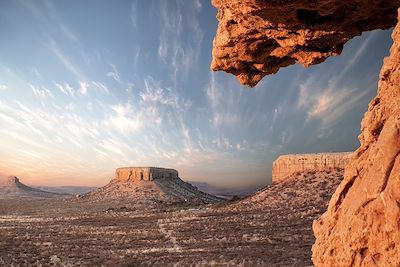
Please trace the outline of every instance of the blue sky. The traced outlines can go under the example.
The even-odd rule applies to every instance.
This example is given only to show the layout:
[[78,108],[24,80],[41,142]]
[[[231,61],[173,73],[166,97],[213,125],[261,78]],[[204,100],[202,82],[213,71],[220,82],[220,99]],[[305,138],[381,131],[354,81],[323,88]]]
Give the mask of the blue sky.
[[370,99],[375,95],[379,70],[391,44],[390,31],[374,31],[355,38],[346,45],[342,56],[330,58],[322,64],[305,69],[298,65],[279,70],[278,74],[267,77],[253,89],[241,86],[231,74],[210,72],[212,41],[217,26],[216,11],[208,1],[76,1],[16,1],[6,0],[0,2],[0,163],[0,173],[4,175],[17,175],[30,184],[53,185],[87,185],[102,186],[112,177],[115,169],[122,166],[152,166],[171,167],[177,169],[184,180],[202,181],[221,186],[237,186],[262,185],[271,181],[271,163],[279,154],[332,151],[350,151],[357,148],[360,121]]

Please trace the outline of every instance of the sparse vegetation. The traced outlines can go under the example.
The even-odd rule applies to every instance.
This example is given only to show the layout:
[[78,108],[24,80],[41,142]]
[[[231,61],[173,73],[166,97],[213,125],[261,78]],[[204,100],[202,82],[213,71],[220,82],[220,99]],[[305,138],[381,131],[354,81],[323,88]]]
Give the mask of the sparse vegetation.
[[147,200],[137,201],[117,199],[89,202],[87,198],[66,200],[33,199],[0,200],[0,266],[185,266],[311,266],[311,246],[314,242],[311,227],[312,221],[326,209],[327,201],[342,178],[342,171],[329,173],[317,172],[312,175],[306,174],[300,178],[295,174],[284,182],[267,187],[251,197],[238,201],[215,205],[186,202],[167,203],[163,202],[150,204]]

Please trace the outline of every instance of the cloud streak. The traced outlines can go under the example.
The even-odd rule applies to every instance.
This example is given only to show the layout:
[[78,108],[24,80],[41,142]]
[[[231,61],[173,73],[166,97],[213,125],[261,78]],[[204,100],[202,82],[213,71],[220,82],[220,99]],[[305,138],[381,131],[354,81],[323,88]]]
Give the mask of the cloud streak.
[[52,40],[50,40],[47,46],[50,50],[63,65],[66,69],[70,71],[76,78],[78,80],[86,80],[85,76],[82,72],[78,67],[74,65],[67,55],[62,52],[58,45],[56,41]]
[[113,64],[109,64],[112,69],[112,71],[109,71],[107,74],[107,76],[112,78],[113,79],[117,82],[121,84],[122,83],[121,79],[120,74],[115,65]]

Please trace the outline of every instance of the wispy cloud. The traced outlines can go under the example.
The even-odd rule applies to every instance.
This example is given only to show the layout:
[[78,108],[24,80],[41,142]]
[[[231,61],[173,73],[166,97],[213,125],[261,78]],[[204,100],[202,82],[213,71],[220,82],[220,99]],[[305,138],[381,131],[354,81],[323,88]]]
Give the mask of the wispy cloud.
[[123,134],[127,136],[132,133],[136,133],[144,127],[142,119],[141,114],[133,109],[133,105],[129,102],[125,104],[120,104],[115,106],[111,106],[112,111],[113,109],[114,114],[110,116],[106,123],[108,126],[118,130]]
[[[239,103],[240,101],[241,89],[235,88],[227,88],[226,86],[222,86],[217,80],[216,75],[217,74],[211,73],[209,83],[207,86],[206,91],[209,103],[211,108],[212,113],[212,124],[215,128],[228,127],[232,127],[236,125],[241,120],[241,116],[238,112],[241,107]],[[238,89],[235,91],[233,90]]]
[[132,26],[136,31],[138,27],[138,1],[136,0],[134,0],[131,5],[131,13],[130,17]]
[[55,86],[63,93],[68,96],[73,97],[74,97],[75,93],[75,90],[67,83],[66,83],[63,85],[62,85],[58,83],[54,82]]
[[331,78],[330,83],[332,83],[332,86],[337,86],[349,72],[361,58],[363,58],[369,47],[374,40],[379,36],[379,32],[378,31],[374,31],[370,33],[366,39],[356,51],[354,54],[346,64],[344,68],[339,71],[337,75],[334,75],[332,79]]
[[58,12],[55,6],[52,1],[46,0],[43,2],[46,12],[43,12],[41,8],[39,8],[35,5],[28,3],[30,1],[22,1],[23,3],[39,21],[43,21],[46,25],[46,27],[55,27],[59,31],[66,37],[71,41],[79,43],[79,40],[77,36],[74,32],[64,21]]
[[[158,54],[159,58],[162,62],[171,66],[171,77],[176,83],[178,78],[185,79],[187,75],[199,59],[200,50],[204,34],[200,26],[198,17],[202,7],[201,3],[198,0],[189,5],[183,6],[181,2],[176,2],[176,6],[168,5],[167,2],[157,6],[159,7],[158,13],[160,17],[160,21],[163,26],[159,39]],[[184,25],[183,20],[188,23]],[[183,36],[183,32],[186,32],[185,36]]]
[[88,93],[89,84],[85,81],[79,81],[79,91],[81,95],[87,95]]
[[64,66],[67,70],[68,70],[79,80],[86,80],[85,76],[79,68],[73,64],[71,60],[69,59],[67,55],[62,52],[57,43],[57,42],[51,39],[47,45],[50,50],[59,60]]
[[318,119],[322,122],[321,128],[324,129],[331,127],[340,120],[340,118],[356,107],[361,103],[365,103],[365,98],[370,92],[370,90],[361,90],[358,88],[351,88],[345,87],[340,89],[332,87],[334,83],[330,86],[326,88],[315,88],[316,84],[312,83],[313,79],[309,79],[306,83],[300,85],[300,96],[298,102],[298,107],[306,111],[307,116],[307,120]]
[[54,98],[54,96],[51,92],[50,90],[43,88],[45,89],[42,89],[36,86],[32,85],[30,85],[31,88],[34,95],[38,98],[43,101],[48,100],[50,98]]
[[109,72],[108,71],[107,76],[112,78],[117,82],[121,84],[122,83],[121,79],[120,74],[115,65],[113,64],[109,64],[109,65],[112,69],[113,70]]
[[32,71],[33,75],[38,79],[43,79],[42,75],[41,74],[37,68],[33,68]]
[[8,87],[6,85],[2,84],[0,84],[0,90],[6,90]]
[[133,62],[135,66],[139,63],[140,56],[141,54],[141,50],[140,46],[136,47],[134,49],[134,55]]
[[109,90],[105,84],[101,82],[92,81],[91,83],[93,84],[95,88],[97,88],[107,94],[107,95],[110,94]]

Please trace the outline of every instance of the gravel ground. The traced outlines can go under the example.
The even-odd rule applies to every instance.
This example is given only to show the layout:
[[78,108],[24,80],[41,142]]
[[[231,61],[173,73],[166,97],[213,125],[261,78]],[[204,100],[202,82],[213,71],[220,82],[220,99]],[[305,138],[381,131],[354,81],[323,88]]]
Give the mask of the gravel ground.
[[283,183],[268,186],[253,196],[240,201],[214,204],[171,202],[144,204],[125,199],[91,201],[83,199],[16,199],[0,200],[0,266],[297,266],[311,266],[311,247],[314,241],[311,228],[312,221],[322,214],[327,206],[327,202],[344,175],[340,169],[331,172],[296,174]]

